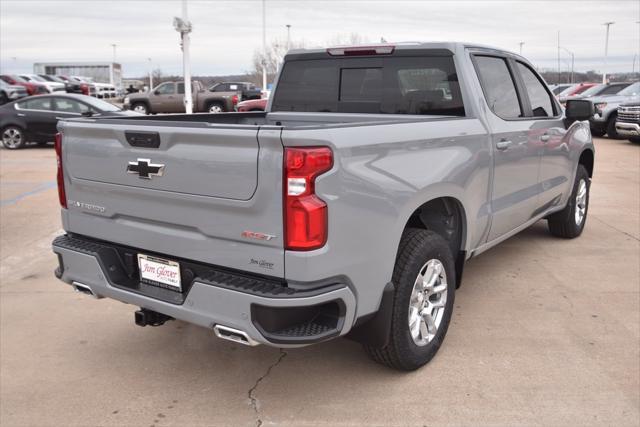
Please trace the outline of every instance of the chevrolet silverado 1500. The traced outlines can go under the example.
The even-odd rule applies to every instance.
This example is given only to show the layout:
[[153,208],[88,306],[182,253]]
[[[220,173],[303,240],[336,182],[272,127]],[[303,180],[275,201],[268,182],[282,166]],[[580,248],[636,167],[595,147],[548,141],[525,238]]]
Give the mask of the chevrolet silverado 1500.
[[551,234],[564,238],[579,237],[585,225],[595,155],[587,120],[595,113],[590,101],[568,101],[565,113],[533,66],[520,55],[486,47],[456,43],[423,43],[290,51],[286,56],[266,112],[79,119],[60,121],[57,141],[58,181],[64,233],[52,243],[60,261],[55,275],[78,290],[98,298],[108,297],[140,307],[134,316],[138,325],[159,325],[172,318],[210,328],[218,337],[248,345],[302,346],[346,335],[363,343],[372,359],[398,369],[412,370],[428,362],[440,348],[449,325],[465,262],[540,220],[546,218]]

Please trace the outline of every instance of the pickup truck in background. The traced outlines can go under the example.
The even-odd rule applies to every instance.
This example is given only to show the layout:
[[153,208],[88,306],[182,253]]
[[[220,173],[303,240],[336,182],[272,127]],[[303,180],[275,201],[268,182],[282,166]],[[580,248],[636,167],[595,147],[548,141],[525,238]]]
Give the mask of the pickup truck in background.
[[615,127],[617,132],[620,137],[626,137],[630,141],[636,143],[640,143],[640,101],[636,102],[622,104],[618,107]]
[[582,100],[568,101],[565,113],[531,63],[517,54],[472,44],[450,43],[409,43],[405,44],[290,51],[285,58],[266,112],[81,119],[60,121],[56,143],[59,197],[65,234],[55,239],[52,246],[60,261],[55,275],[78,291],[100,298],[107,297],[140,307],[134,314],[137,325],[160,325],[173,318],[210,328],[218,337],[247,345],[304,346],[344,335],[361,342],[374,360],[400,370],[414,370],[428,362],[443,344],[465,262],[544,218],[553,236],[573,239],[584,231],[595,152],[587,120],[594,112],[592,103]]
[[622,103],[636,102],[640,102],[640,82],[635,82],[614,95],[596,96],[587,99],[594,104],[596,113],[590,120],[591,131],[593,135],[600,137],[606,134],[609,138],[616,139],[620,139],[623,137],[616,131],[616,121],[618,108]]
[[[185,113],[184,96],[185,90],[183,81],[176,81],[174,82],[165,82],[155,87],[152,91],[128,94],[124,99],[124,108],[133,110],[142,114],[159,113]],[[238,91],[212,92],[206,91],[201,83],[197,81],[192,81],[192,90],[193,112],[201,112],[218,113],[234,111],[235,106],[238,102]]]
[[251,83],[247,82],[224,82],[215,84],[209,88],[209,91],[214,92],[234,92],[238,93],[240,100],[247,100],[260,99],[262,95],[262,91]]

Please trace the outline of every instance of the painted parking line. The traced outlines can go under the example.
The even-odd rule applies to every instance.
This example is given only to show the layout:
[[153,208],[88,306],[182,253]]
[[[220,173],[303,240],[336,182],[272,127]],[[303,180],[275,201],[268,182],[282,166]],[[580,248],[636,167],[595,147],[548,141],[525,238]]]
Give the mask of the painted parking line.
[[50,181],[41,184],[34,189],[20,194],[10,199],[0,200],[0,206],[6,206],[15,204],[21,200],[27,197],[34,195],[56,188],[57,184],[56,181]]

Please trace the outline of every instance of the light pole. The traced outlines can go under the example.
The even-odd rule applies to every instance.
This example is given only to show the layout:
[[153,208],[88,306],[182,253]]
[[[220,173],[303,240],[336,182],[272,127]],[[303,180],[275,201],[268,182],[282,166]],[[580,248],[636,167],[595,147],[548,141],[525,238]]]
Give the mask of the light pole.
[[111,46],[113,50],[113,54],[112,63],[110,66],[110,72],[111,70],[110,77],[110,84],[112,84],[112,86],[115,82],[114,69],[114,65],[116,61],[116,50],[117,44],[111,44]]
[[526,43],[524,42],[519,42],[519,54],[522,55],[523,47],[523,45]]
[[605,84],[607,81],[607,61],[608,51],[609,33],[610,25],[614,24],[616,22],[610,21],[612,22],[607,22],[602,25],[606,25],[606,31],[605,48],[604,63],[604,67],[602,83]]
[[557,36],[557,67],[558,79],[557,83],[560,84],[560,78],[561,74],[560,67],[560,31],[558,31]]
[[262,90],[265,91],[267,90],[267,70],[266,65],[267,59],[266,36],[266,0],[262,0],[262,49],[263,53],[262,64]]
[[192,114],[193,111],[191,83],[190,60],[189,52],[190,42],[190,33],[192,30],[192,24],[188,21],[187,10],[187,4],[186,0],[182,0],[182,18],[174,17],[174,28],[181,34],[181,45],[183,53],[184,94],[184,100],[185,110],[187,114]]
[[287,29],[287,42],[286,47],[288,52],[289,51],[291,46],[290,45],[290,33],[291,25],[289,24],[286,25]]
[[566,52],[570,54],[572,59],[571,64],[571,78],[570,82],[573,83],[574,83],[574,60],[575,58],[574,53],[563,47],[560,48],[566,51]]
[[152,59],[150,58],[148,58],[149,68],[149,92],[151,92],[153,88],[153,78],[152,63]]

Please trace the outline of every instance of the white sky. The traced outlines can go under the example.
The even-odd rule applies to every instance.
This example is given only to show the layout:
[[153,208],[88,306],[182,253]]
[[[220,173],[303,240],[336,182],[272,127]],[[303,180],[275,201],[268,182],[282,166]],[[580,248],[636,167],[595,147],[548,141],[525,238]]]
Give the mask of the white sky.
[[[306,46],[324,46],[337,36],[357,33],[376,42],[382,37],[389,41],[422,41],[449,40],[475,42],[517,51],[519,42],[524,41],[523,54],[539,67],[556,69],[557,31],[560,30],[561,46],[575,53],[576,70],[603,69],[605,30],[602,22],[615,21],[610,34],[608,71],[631,71],[634,55],[640,55],[640,0],[554,1],[513,0],[509,1],[341,1],[267,0],[267,39],[286,40],[286,24],[291,24],[292,39],[305,42]],[[136,1],[100,0],[68,1],[0,0],[0,70],[4,73],[31,72],[34,62],[61,61],[110,61],[112,57],[111,43],[117,43],[117,62],[121,62],[126,78],[146,74],[148,56],[166,74],[181,74],[181,55],[178,35],[173,28],[172,18],[181,14],[181,2],[177,0]],[[262,45],[262,2],[258,0],[189,0],[189,17],[195,27],[192,36],[192,73],[198,75],[238,74],[251,69],[254,50]],[[570,55],[563,49],[561,64],[563,71],[570,68]],[[640,59],[636,58],[635,69],[640,69]]]

